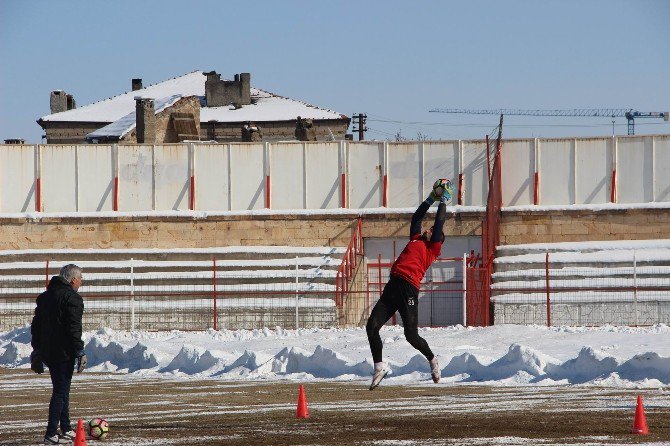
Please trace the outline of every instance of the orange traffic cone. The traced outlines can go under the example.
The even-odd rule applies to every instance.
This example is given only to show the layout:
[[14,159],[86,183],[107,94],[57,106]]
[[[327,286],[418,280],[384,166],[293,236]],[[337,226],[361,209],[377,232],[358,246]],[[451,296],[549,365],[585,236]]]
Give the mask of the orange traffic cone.
[[299,395],[297,407],[297,418],[309,418],[309,410],[307,404],[306,397],[303,385],[300,385],[299,391]]
[[637,404],[632,432],[633,434],[637,434],[648,435],[648,428],[645,415],[642,401],[642,397],[638,394],[637,400]]

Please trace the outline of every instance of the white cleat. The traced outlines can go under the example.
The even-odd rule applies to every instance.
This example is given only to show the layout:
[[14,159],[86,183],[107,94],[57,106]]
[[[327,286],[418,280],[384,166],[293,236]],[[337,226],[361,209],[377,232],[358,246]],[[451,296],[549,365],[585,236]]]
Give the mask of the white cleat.
[[441,376],[441,372],[437,358],[438,357],[434,357],[429,363],[430,364],[431,372],[431,376],[434,383],[439,383]]
[[369,390],[375,389],[380,383],[385,376],[391,372],[390,368],[385,362],[375,363],[375,369],[372,380]]

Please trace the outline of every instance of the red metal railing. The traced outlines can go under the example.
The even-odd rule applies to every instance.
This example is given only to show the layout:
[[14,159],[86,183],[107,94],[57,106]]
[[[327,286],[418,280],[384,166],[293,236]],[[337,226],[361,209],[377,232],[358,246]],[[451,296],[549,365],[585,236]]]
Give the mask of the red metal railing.
[[484,326],[490,325],[490,300],[491,278],[496,247],[500,244],[499,230],[501,218],[502,197],[501,162],[502,134],[503,116],[501,115],[499,125],[497,129],[498,133],[493,151],[488,135],[486,139],[487,151],[487,162],[489,170],[489,187],[485,217],[482,223],[482,257],[480,266],[476,266],[476,260],[469,262],[466,274],[467,292],[466,304],[467,308],[467,325]]
[[356,223],[353,233],[337,273],[336,280],[336,305],[341,308],[344,303],[344,297],[349,291],[350,284],[357,267],[358,257],[363,254],[362,221],[360,217]]

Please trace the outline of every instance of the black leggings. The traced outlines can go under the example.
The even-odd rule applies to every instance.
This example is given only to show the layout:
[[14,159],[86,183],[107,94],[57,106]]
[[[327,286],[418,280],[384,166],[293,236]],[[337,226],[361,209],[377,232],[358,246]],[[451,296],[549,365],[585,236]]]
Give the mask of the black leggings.
[[415,348],[421,352],[429,361],[433,359],[434,355],[425,340],[418,335],[418,290],[404,279],[392,275],[391,278],[384,288],[382,295],[370,314],[366,327],[367,334],[374,362],[381,362],[383,345],[379,332],[381,328],[393,315],[396,311],[400,313],[403,323],[406,340]]

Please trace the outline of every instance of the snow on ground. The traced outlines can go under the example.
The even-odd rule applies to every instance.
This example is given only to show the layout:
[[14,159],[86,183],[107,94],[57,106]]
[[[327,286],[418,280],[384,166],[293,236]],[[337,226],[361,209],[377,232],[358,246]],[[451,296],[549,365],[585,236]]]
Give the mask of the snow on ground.
[[[595,328],[501,325],[485,328],[455,326],[443,328],[421,328],[420,333],[428,342],[440,361],[444,386],[457,383],[499,386],[534,386],[580,384],[611,387],[656,388],[670,385],[670,327],[661,324],[642,328],[604,326]],[[303,382],[312,380],[367,381],[373,369],[365,328],[284,330],[278,329],[188,332],[175,331],[161,332],[101,330],[84,334],[90,371],[115,372],[138,376],[190,379],[214,378],[234,381],[299,379]],[[382,329],[385,360],[390,362],[393,372],[387,379],[390,384],[410,384],[429,379],[427,361],[405,341],[402,326],[387,326]],[[0,333],[0,367],[28,368],[31,348],[29,326]]]

